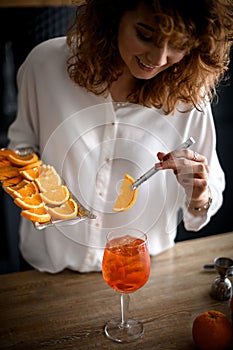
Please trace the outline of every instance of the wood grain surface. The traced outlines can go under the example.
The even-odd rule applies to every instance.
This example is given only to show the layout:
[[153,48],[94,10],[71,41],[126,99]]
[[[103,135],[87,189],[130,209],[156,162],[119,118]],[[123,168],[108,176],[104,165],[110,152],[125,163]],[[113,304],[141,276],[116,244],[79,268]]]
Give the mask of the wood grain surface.
[[216,272],[207,272],[203,270],[203,264],[212,263],[216,256],[224,256],[233,257],[233,232],[219,235],[177,243],[175,247],[151,259],[151,273],[148,283],[142,288],[131,295],[130,304],[130,316],[143,322],[145,330],[144,337],[134,343],[124,344],[118,344],[106,338],[103,332],[104,323],[109,319],[120,314],[120,302],[118,293],[105,284],[100,273],[92,273],[82,274],[66,270],[58,274],[43,273],[33,270],[17,273],[13,273],[0,276],[0,349],[24,350],[43,349],[85,350],[100,349],[116,349],[191,350],[195,349],[191,333],[193,320],[199,314],[207,310],[216,309],[230,315],[229,302],[222,302],[214,300],[209,295],[210,287],[216,276]]

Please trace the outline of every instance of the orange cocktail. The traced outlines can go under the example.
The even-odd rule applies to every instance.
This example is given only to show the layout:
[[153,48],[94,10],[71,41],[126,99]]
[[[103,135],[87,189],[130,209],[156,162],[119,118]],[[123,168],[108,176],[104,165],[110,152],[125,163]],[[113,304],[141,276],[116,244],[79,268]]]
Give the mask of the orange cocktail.
[[129,235],[125,235],[120,237],[114,238],[107,242],[105,249],[102,266],[103,276],[104,279],[109,286],[120,292],[132,292],[142,287],[147,282],[150,271],[150,258],[146,242],[142,239],[133,237]]
[[143,286],[148,280],[150,272],[150,257],[147,245],[147,236],[142,232],[136,229],[130,228],[123,228],[114,230],[108,233],[106,238],[107,240],[105,247],[102,265],[103,278],[108,285],[120,293],[121,301],[121,318],[113,318],[106,323],[104,330],[107,337],[112,340],[119,342],[125,342],[127,343],[135,340],[142,336],[144,332],[143,323],[137,320],[128,318],[129,298],[130,294]]

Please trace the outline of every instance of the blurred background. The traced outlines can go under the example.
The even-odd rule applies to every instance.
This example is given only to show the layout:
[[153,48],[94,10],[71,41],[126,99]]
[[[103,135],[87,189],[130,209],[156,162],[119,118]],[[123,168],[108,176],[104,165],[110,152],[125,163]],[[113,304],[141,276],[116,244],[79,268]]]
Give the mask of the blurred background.
[[[59,0],[56,3],[60,6],[54,6],[55,0],[48,0],[53,6],[44,6],[44,1],[40,0],[40,6],[37,6],[38,1],[34,1],[22,0],[23,7],[18,7],[20,2],[12,0],[10,1],[2,0],[0,7],[0,27],[1,31],[0,46],[0,148],[6,147],[8,142],[7,137],[7,131],[9,126],[16,117],[17,105],[17,98],[16,75],[19,67],[33,47],[41,42],[53,37],[65,35],[67,29],[71,24],[75,14],[76,7],[69,4],[69,0],[65,1]],[[218,98],[212,104],[217,133],[217,149],[220,161],[226,176],[226,189],[224,193],[224,202],[222,207],[207,226],[198,232],[187,232],[184,228],[182,221],[179,225],[176,241],[180,241],[215,234],[233,231],[233,220],[231,217],[233,186],[233,159],[232,155],[233,143],[233,127],[232,108],[233,104],[232,100],[233,96],[233,62],[231,62],[229,73],[231,80],[221,84],[218,88]],[[29,269],[30,267],[23,259],[19,251],[18,246],[19,240],[18,233],[20,214],[20,209],[13,202],[10,196],[5,193],[0,186],[0,214],[1,230],[0,237],[0,274],[14,272]]]

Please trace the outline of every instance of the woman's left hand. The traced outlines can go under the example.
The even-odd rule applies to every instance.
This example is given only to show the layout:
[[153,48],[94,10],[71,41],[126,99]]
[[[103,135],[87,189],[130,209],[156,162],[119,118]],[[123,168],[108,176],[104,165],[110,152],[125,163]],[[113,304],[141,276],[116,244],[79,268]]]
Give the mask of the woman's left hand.
[[160,163],[156,164],[156,168],[161,169],[172,169],[180,185],[184,187],[188,202],[190,207],[200,207],[204,206],[208,202],[209,196],[208,180],[209,168],[206,157],[191,150],[177,150],[166,154],[161,152],[157,154]]

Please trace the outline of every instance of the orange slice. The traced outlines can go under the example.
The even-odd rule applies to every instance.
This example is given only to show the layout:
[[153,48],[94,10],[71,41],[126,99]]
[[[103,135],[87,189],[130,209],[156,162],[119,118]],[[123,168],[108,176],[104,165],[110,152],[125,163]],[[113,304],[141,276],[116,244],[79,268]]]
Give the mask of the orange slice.
[[9,166],[2,166],[4,167],[0,167],[0,180],[5,180],[10,178],[15,177],[19,175],[19,171],[17,167]]
[[129,174],[125,174],[123,181],[121,185],[120,192],[114,205],[113,210],[117,212],[121,212],[129,209],[133,206],[136,201],[138,193],[138,188],[134,189],[132,189],[132,185],[135,181]]
[[0,158],[0,167],[8,166],[8,167],[12,165],[10,161],[7,159],[6,158],[2,158],[1,160]]
[[46,212],[48,211],[44,207],[40,207],[38,208],[26,210],[22,210],[20,215],[34,222],[42,223],[49,222],[51,219],[50,215]]
[[41,197],[39,193],[37,193],[29,197],[18,198],[20,197],[15,198],[14,203],[20,207],[20,208],[25,209],[32,209],[42,207],[44,206],[44,204]]
[[84,216],[85,214],[85,213],[81,207],[79,205],[78,210],[78,215],[80,216]]
[[12,195],[13,195],[14,198],[20,197],[18,198],[28,197],[33,195],[39,192],[37,187],[35,183],[33,182],[29,182],[21,188],[20,188],[17,190],[13,191]]
[[8,187],[13,186],[18,184],[22,181],[22,177],[20,175],[15,177],[14,177],[4,180],[2,184],[4,188],[5,187]]
[[30,181],[32,181],[37,178],[38,178],[39,174],[39,167],[35,167],[33,168],[22,170],[19,171],[20,175],[24,178]]
[[56,186],[60,186],[62,183],[62,181],[59,175],[56,171],[54,167],[49,165],[44,165],[40,167],[39,176],[39,177],[35,179],[35,181],[41,192],[45,192],[49,190],[53,187]]
[[12,164],[19,166],[24,166],[35,162],[39,159],[38,158],[37,154],[33,153],[27,155],[21,156],[16,153],[14,154],[9,154],[7,158],[9,159]]
[[45,192],[42,192],[41,195],[42,200],[47,204],[51,205],[58,206],[62,204],[68,200],[70,195],[69,191],[67,187],[63,185],[59,185],[61,186],[55,186],[51,187],[51,189]]
[[20,171],[26,170],[37,167],[41,166],[42,162],[42,160],[36,160],[38,161],[29,164],[20,168]]
[[13,192],[18,190],[30,182],[28,181],[23,179],[19,184],[11,186],[5,187],[4,189],[8,194],[13,195]]
[[0,156],[2,157],[6,157],[7,159],[8,155],[12,154],[15,155],[16,154],[13,150],[9,149],[5,149],[7,148],[3,149],[0,149]]
[[51,208],[47,206],[47,210],[51,217],[57,219],[65,220],[75,218],[78,214],[78,206],[76,202],[72,199],[70,197],[70,199],[60,206]]

